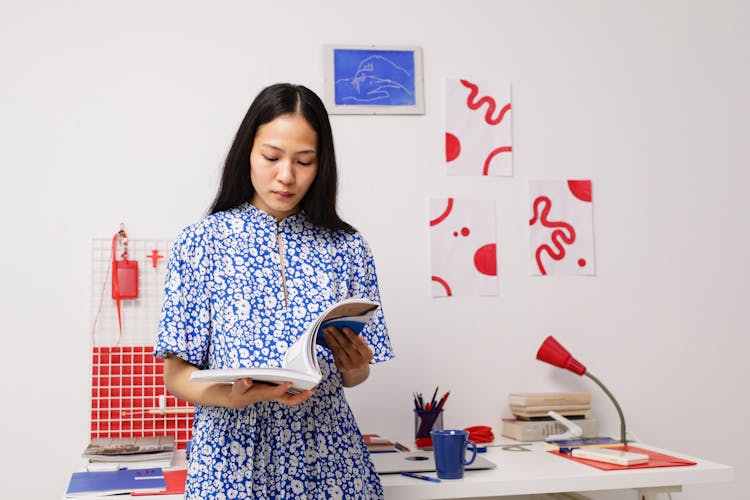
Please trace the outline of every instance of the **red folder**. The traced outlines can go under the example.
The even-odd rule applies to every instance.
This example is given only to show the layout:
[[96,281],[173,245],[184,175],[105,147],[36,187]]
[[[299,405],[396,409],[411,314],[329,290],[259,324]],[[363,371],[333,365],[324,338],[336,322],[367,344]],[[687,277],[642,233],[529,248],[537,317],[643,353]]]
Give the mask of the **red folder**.
[[633,446],[621,446],[607,446],[607,448],[646,454],[650,457],[647,463],[624,466],[610,463],[584,459],[572,456],[570,453],[562,453],[556,450],[549,452],[571,460],[578,462],[603,470],[625,470],[643,468],[649,468],[679,466],[688,466],[698,464],[696,462],[652,451]]
[[185,494],[185,486],[187,470],[183,469],[178,470],[163,471],[167,487],[164,491],[153,493],[141,493],[131,492],[131,496],[169,495],[174,494]]

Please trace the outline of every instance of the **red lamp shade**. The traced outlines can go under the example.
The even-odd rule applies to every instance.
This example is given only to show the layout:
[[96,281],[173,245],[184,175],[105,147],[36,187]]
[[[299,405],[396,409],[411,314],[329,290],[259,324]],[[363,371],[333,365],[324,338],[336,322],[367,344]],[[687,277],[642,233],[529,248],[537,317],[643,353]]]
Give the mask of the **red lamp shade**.
[[552,336],[548,336],[540,347],[537,353],[537,359],[561,368],[569,370],[579,375],[583,375],[586,371],[586,367],[578,361]]

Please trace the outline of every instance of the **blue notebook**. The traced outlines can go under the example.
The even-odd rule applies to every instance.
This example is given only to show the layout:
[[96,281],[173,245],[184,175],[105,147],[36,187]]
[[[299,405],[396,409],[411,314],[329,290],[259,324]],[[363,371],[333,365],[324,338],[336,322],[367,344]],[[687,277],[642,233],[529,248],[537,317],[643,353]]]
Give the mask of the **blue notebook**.
[[116,471],[79,472],[73,473],[66,494],[66,498],[75,498],[99,495],[112,495],[127,494],[131,492],[158,492],[166,490],[166,482],[161,468],[152,468],[148,469],[124,469]]
[[323,331],[323,329],[329,326],[333,326],[341,330],[345,327],[350,329],[355,333],[359,335],[375,311],[378,307],[377,303],[367,302],[358,303],[352,302],[328,314],[322,322],[317,328],[316,343],[328,349],[328,346]]
[[329,348],[323,332],[323,329],[329,326],[333,326],[341,330],[345,327],[350,329],[359,335],[363,330],[367,320],[369,319],[369,315],[365,316],[359,316],[355,318],[349,317],[329,320],[322,323],[317,333],[317,344],[327,348]]

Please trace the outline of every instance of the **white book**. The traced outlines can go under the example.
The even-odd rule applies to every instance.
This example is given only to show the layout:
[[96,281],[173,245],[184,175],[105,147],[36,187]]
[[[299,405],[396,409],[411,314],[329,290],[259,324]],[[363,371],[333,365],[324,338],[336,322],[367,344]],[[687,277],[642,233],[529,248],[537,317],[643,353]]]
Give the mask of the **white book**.
[[589,448],[581,448],[573,449],[571,453],[574,457],[626,466],[648,463],[650,457],[645,454],[620,450],[594,447]]
[[359,334],[379,306],[376,302],[360,298],[344,300],[331,305],[310,324],[304,334],[289,347],[282,360],[282,367],[249,367],[199,370],[193,372],[190,377],[190,381],[206,381],[232,383],[236,380],[246,378],[268,383],[277,384],[288,381],[293,383],[289,392],[296,393],[313,388],[319,384],[322,377],[316,353],[316,344],[327,346],[321,330],[327,326],[346,327]]
[[165,469],[173,467],[176,462],[174,451],[170,455],[163,458],[132,460],[116,460],[102,461],[93,459],[89,459],[85,464],[85,471],[97,471],[118,470],[123,468],[134,469],[144,469],[161,468]]
[[[544,441],[548,436],[565,432],[567,429],[564,425],[552,419],[537,420],[502,419],[502,435],[520,441]],[[586,419],[577,419],[572,421],[582,429],[582,437],[594,437],[599,435],[599,427],[598,420],[588,418]]]

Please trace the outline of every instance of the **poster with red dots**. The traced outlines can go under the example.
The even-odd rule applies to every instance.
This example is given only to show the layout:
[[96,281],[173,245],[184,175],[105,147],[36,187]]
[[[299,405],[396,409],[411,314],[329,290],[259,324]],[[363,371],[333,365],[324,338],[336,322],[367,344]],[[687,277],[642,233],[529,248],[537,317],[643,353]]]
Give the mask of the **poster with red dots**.
[[445,79],[446,116],[445,150],[448,175],[473,176],[513,176],[511,113],[511,84],[503,82],[470,80],[466,79]]
[[578,275],[595,275],[593,226],[592,185],[591,180],[552,180],[548,181],[529,181],[530,201],[530,275],[551,275],[555,274]]
[[497,266],[494,200],[472,199],[457,199],[452,198],[434,198],[430,200],[431,287],[433,297],[467,296],[497,296]]

